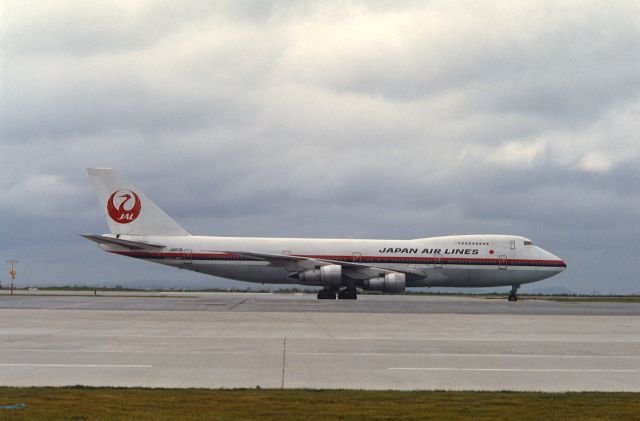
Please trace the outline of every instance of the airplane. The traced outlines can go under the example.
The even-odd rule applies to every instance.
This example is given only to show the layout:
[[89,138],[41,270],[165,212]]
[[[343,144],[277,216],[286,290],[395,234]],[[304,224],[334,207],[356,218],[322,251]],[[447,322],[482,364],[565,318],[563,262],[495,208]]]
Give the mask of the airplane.
[[100,248],[108,252],[214,276],[253,283],[292,284],[321,287],[317,294],[317,299],[357,299],[358,289],[395,293],[405,292],[406,288],[423,287],[488,287],[511,286],[508,301],[518,301],[517,291],[520,285],[545,279],[566,270],[565,261],[536,245],[528,238],[512,235],[457,235],[405,240],[225,237],[192,235],[164,212],[142,192],[110,168],[87,168],[88,173],[99,198],[99,203],[107,218],[110,234],[82,234],[85,238],[98,244]]

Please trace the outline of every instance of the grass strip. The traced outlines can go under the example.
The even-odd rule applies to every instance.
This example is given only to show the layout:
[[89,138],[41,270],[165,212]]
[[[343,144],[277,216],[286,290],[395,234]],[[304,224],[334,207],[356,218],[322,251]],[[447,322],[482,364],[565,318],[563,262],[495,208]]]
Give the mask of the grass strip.
[[0,420],[203,420],[212,419],[224,421],[249,420],[303,420],[307,421],[324,420],[511,420],[523,421],[532,420],[593,420],[640,421],[640,393],[550,393],[528,392],[456,392],[434,391],[372,391],[352,390],[194,389],[95,388],[86,387],[38,388],[0,387],[0,405],[9,405],[21,402],[27,405],[24,409],[0,409]]

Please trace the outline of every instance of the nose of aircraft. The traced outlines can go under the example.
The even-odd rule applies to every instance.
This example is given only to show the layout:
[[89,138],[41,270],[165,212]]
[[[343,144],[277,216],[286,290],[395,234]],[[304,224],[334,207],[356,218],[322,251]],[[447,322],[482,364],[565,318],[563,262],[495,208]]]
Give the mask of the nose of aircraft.
[[541,248],[540,247],[540,251],[544,254],[544,260],[550,261],[553,262],[553,266],[557,269],[558,272],[561,272],[565,270],[567,266],[565,261],[559,257]]

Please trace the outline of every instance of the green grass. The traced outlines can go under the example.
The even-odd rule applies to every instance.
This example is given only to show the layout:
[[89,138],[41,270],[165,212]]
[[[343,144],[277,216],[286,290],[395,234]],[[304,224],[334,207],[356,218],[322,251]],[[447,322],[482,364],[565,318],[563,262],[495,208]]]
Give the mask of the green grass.
[[107,388],[68,387],[60,388],[0,388],[0,405],[24,402],[28,406],[23,409],[0,409],[0,420],[38,419],[55,420],[243,420],[302,420],[306,421],[325,420],[514,420],[522,421],[535,420],[609,420],[613,421],[640,420],[640,393],[562,393],[486,392],[365,391],[261,390],[257,389],[243,390]]

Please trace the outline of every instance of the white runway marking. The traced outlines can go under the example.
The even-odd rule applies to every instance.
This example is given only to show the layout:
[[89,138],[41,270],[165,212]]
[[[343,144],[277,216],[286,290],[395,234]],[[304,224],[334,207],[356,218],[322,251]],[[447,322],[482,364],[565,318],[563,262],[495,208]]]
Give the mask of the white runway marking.
[[21,367],[25,366],[40,367],[80,367],[115,368],[113,367],[122,368],[152,368],[152,365],[141,365],[119,364],[54,364],[46,364],[24,363],[0,363],[0,366],[7,367]]
[[622,369],[529,369],[507,368],[460,368],[430,367],[388,367],[387,370],[404,370],[408,371],[412,370],[419,371],[470,371],[485,372],[489,371],[494,372],[598,372],[609,373],[613,372],[626,373],[638,373],[640,370]]
[[359,356],[407,356],[430,357],[465,357],[476,358],[480,357],[495,358],[607,358],[623,358],[640,359],[640,356],[632,355],[573,355],[551,354],[503,354],[459,353],[371,353],[347,352],[343,353],[337,352],[289,352],[293,355],[336,355]]

